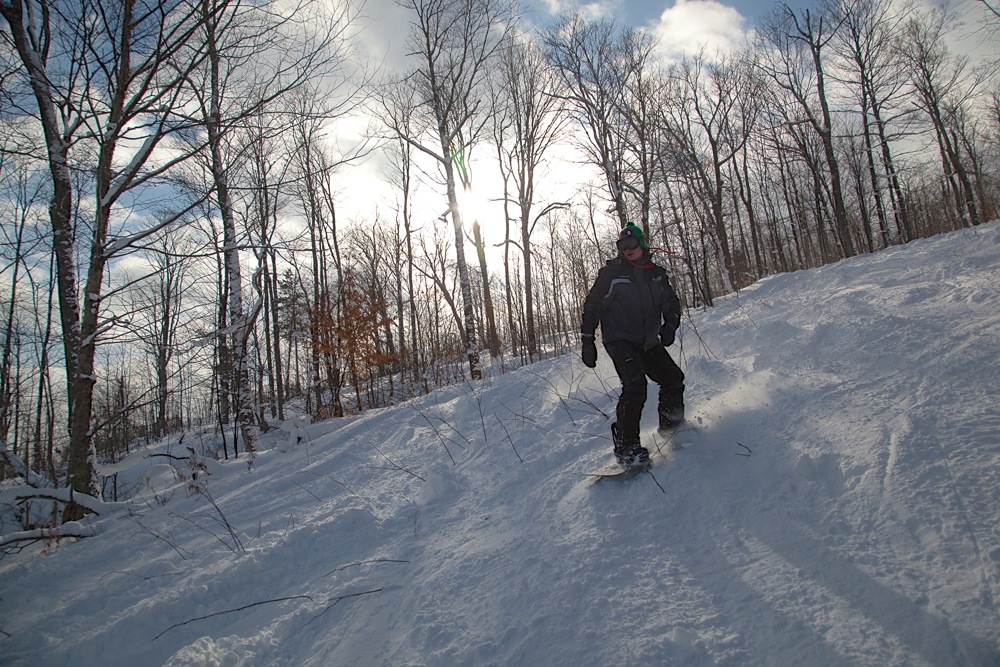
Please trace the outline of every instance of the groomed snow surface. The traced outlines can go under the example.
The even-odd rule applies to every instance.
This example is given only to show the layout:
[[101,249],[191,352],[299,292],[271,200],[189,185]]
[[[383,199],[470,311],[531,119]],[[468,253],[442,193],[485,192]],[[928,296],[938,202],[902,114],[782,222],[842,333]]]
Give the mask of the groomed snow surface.
[[692,446],[674,452],[655,436],[655,386],[651,386],[643,423],[644,443],[662,447],[650,475],[595,482],[584,474],[611,462],[609,427],[619,387],[603,350],[595,373],[570,354],[489,380],[446,389],[395,408],[317,424],[291,420],[265,436],[266,449],[249,470],[245,459],[207,463],[207,472],[190,484],[188,463],[150,454],[186,456],[215,436],[209,432],[133,455],[120,466],[119,486],[134,485],[139,494],[129,508],[92,520],[97,536],[27,549],[0,558],[0,664],[33,666],[238,665],[999,665],[1000,653],[1000,222],[811,270],[774,276],[685,319],[675,353],[687,374],[690,430],[680,437]]

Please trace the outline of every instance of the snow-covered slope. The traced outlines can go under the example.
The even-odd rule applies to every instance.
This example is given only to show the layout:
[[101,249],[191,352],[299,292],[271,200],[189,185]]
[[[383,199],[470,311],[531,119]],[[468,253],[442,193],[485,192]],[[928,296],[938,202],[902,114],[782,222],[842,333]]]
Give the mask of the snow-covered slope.
[[[812,270],[770,278],[685,321],[678,355],[687,374],[691,447],[674,453],[665,446],[650,475],[595,483],[583,474],[610,461],[609,420],[619,387],[603,352],[595,373],[568,355],[502,377],[441,391],[401,407],[316,425],[287,424],[249,471],[244,460],[210,464],[198,494],[176,479],[165,458],[132,458],[145,474],[143,498],[130,511],[98,519],[99,536],[0,558],[0,665],[662,665],[1000,665],[1000,362],[1000,222]],[[655,447],[654,390],[651,386],[642,437]]]

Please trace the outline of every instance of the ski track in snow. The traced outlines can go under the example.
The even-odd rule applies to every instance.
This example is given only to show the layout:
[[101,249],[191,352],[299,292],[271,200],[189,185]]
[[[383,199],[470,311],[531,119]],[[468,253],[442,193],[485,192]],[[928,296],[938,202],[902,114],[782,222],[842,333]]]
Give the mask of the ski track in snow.
[[[140,451],[115,468],[141,492],[132,511],[95,519],[99,536],[0,558],[0,665],[581,665],[1000,665],[1000,418],[997,352],[1000,347],[1000,222],[809,270],[774,276],[685,319],[675,353],[687,375],[691,447],[674,452],[655,433],[655,385],[643,419],[643,440],[660,449],[650,476],[595,481],[583,476],[611,459],[609,424],[619,386],[603,351],[595,373],[568,355],[482,382],[443,389],[398,407],[311,425],[292,420],[264,437],[268,448],[249,471],[245,461],[211,462],[202,483],[219,509],[177,479],[174,469]],[[167,442],[156,451],[185,451]]]

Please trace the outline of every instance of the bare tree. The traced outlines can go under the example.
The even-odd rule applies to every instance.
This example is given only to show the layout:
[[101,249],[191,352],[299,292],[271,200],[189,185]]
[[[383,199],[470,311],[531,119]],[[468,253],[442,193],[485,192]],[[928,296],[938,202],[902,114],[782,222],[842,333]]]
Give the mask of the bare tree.
[[[423,263],[415,265],[416,270],[425,278],[431,281],[446,303],[462,338],[462,345],[467,349],[469,344],[466,338],[468,333],[455,301],[454,289],[448,285],[448,242],[435,233],[431,248],[427,248],[427,239],[421,238],[421,248]],[[435,331],[440,331],[440,327],[435,327]]]
[[298,121],[293,130],[296,197],[306,224],[311,284],[302,284],[303,294],[308,295],[310,352],[310,400],[314,402],[312,415],[321,416],[328,414],[324,404],[325,388],[330,391],[329,415],[342,416],[341,392],[344,382],[340,353],[342,342],[337,337],[333,322],[340,317],[342,302],[336,290],[344,272],[337,227],[336,210],[329,182],[334,163],[322,141],[322,119],[313,113],[315,101],[314,96],[302,96]]
[[[0,2],[0,10],[21,63],[21,73],[33,95],[39,130],[44,139],[52,183],[50,215],[55,250],[70,406],[69,485],[77,492],[99,495],[92,438],[91,414],[97,370],[94,358],[100,335],[116,322],[101,319],[106,268],[112,259],[157,231],[183,219],[194,205],[185,205],[152,217],[138,230],[131,226],[111,227],[117,205],[127,193],[133,206],[143,200],[143,188],[192,155],[187,151],[161,156],[155,152],[166,138],[191,127],[180,113],[186,104],[184,80],[206,57],[196,38],[204,17],[185,2],[152,7],[137,0],[87,0],[72,3],[13,0]],[[93,188],[92,219],[85,224],[75,218],[72,151],[86,164]],[[76,241],[88,243],[83,295],[77,293]],[[66,518],[78,516],[79,508],[73,507]]]
[[[212,196],[223,224],[229,335],[223,334],[219,344],[229,344],[234,362],[232,390],[236,399],[237,418],[248,452],[257,450],[259,437],[249,373],[248,345],[254,325],[265,300],[261,277],[267,267],[266,253],[257,253],[258,263],[250,283],[259,288],[253,302],[245,296],[239,252],[244,243],[236,223],[236,198],[231,181],[239,164],[246,163],[246,152],[257,143],[235,132],[250,119],[269,111],[276,101],[290,96],[308,81],[336,75],[335,88],[354,73],[343,68],[347,57],[344,38],[356,15],[348,4],[329,14],[319,1],[303,0],[280,11],[258,11],[255,6],[231,5],[225,0],[200,0],[203,22],[202,32],[207,53],[206,64],[193,88],[199,95],[200,119],[206,133]],[[340,90],[340,113],[353,105],[351,94],[344,96]],[[317,115],[334,115],[331,108],[315,109]],[[246,56],[254,53],[252,63]]]
[[[519,244],[523,259],[525,323],[525,340],[530,361],[536,360],[538,353],[537,329],[535,319],[534,287],[531,237],[539,220],[554,210],[569,207],[566,202],[546,202],[540,212],[533,211],[536,201],[536,177],[547,153],[560,137],[565,123],[557,95],[557,80],[539,48],[533,43],[512,37],[501,52],[500,65],[493,83],[493,95],[496,107],[494,130],[500,167],[505,185],[505,212],[513,204],[517,213]],[[508,316],[512,321],[513,308],[509,274],[506,279],[508,298]],[[512,183],[514,192],[507,192]],[[509,242],[504,248],[509,252]]]
[[[406,291],[407,317],[403,318],[403,290],[399,289],[399,343],[401,351],[405,350],[414,383],[418,382],[420,373],[419,352],[417,337],[417,308],[414,279],[414,236],[415,232],[411,199],[415,191],[414,147],[402,137],[417,136],[413,125],[416,106],[414,87],[407,80],[388,87],[381,99],[383,122],[391,130],[392,138],[388,150],[394,157],[393,170],[389,177],[399,189],[401,199],[397,205],[397,224],[402,223]],[[404,337],[404,320],[408,323],[409,342]]]
[[283,422],[286,392],[283,373],[286,362],[282,355],[281,344],[283,324],[279,315],[279,279],[278,258],[281,241],[279,235],[279,217],[288,199],[291,160],[275,130],[282,124],[275,121],[273,114],[263,113],[249,120],[247,127],[247,139],[249,147],[246,174],[246,188],[250,193],[246,216],[252,245],[256,250],[262,270],[264,335],[265,339],[265,363],[263,367],[268,381],[268,402],[271,408],[271,416]]
[[973,183],[975,169],[969,166],[975,159],[961,139],[972,116],[968,111],[971,97],[980,83],[978,73],[970,70],[968,57],[952,55],[945,43],[945,37],[950,27],[950,18],[946,12],[937,11],[913,17],[906,23],[905,36],[899,51],[905,63],[916,94],[915,102],[925,115],[932,129],[940,155],[945,179],[953,198],[955,210],[965,227],[982,223],[981,205]]
[[184,240],[175,235],[168,235],[158,240],[157,246],[148,253],[151,271],[148,279],[138,281],[130,291],[132,295],[132,308],[135,313],[130,326],[136,334],[139,344],[153,360],[155,395],[155,416],[152,430],[155,437],[166,436],[170,419],[168,413],[168,401],[171,389],[171,365],[177,350],[177,335],[182,322],[192,317],[189,312],[185,318],[184,307],[184,296],[190,283],[187,273],[189,262]]
[[729,186],[725,177],[731,163],[743,149],[752,128],[753,116],[740,113],[740,102],[752,92],[753,80],[744,62],[733,57],[722,57],[717,63],[709,63],[702,53],[681,62],[672,72],[673,87],[664,102],[662,127],[670,157],[663,160],[665,172],[679,170],[690,175],[697,190],[705,200],[709,212],[710,228],[718,245],[725,293],[733,290],[737,271],[729,232],[727,228],[725,204]]
[[898,9],[889,0],[840,0],[833,5],[832,12],[842,27],[836,34],[834,45],[844,62],[847,72],[844,78],[854,91],[860,116],[868,178],[871,189],[880,240],[883,247],[889,245],[894,238],[905,241],[914,236],[908,219],[899,176],[892,152],[889,123],[907,114],[900,108],[906,80],[898,50],[894,48],[903,22],[909,13],[907,8]]
[[619,224],[623,227],[630,221],[625,195],[628,188],[626,155],[627,147],[627,123],[622,114],[621,107],[625,97],[624,83],[619,69],[614,66],[614,60],[620,56],[615,24],[609,20],[587,21],[580,14],[558,23],[546,35],[547,55],[550,62],[556,69],[563,84],[562,94],[575,114],[577,121],[586,134],[585,149],[591,162],[600,169],[605,179]]
[[[515,16],[511,0],[401,0],[400,5],[412,11],[414,16],[407,44],[419,63],[410,76],[418,92],[420,105],[427,113],[421,135],[401,137],[435,160],[443,171],[447,193],[448,207],[455,233],[455,246],[463,303],[465,339],[471,378],[482,378],[470,277],[464,251],[463,212],[459,205],[460,175],[458,165],[479,136],[483,124],[481,96],[483,79],[488,75],[488,67],[507,34],[513,29]],[[430,133],[435,143],[431,144],[421,139],[423,132]]]
[[19,315],[23,310],[21,288],[26,281],[31,281],[32,266],[29,260],[39,243],[33,229],[34,209],[41,196],[39,179],[31,177],[29,170],[22,165],[14,165],[12,169],[0,171],[0,183],[3,193],[0,214],[6,222],[0,231],[0,274],[10,281],[3,291],[3,301],[7,301],[2,310],[0,339],[0,449],[9,447],[27,463],[31,460],[26,447],[19,451],[19,435],[14,421],[20,411],[18,403],[21,392],[17,358],[24,326]]
[[764,70],[794,101],[805,122],[820,140],[829,182],[835,232],[843,255],[849,257],[855,255],[856,251],[849,224],[836,148],[832,112],[826,78],[825,50],[833,36],[834,29],[829,16],[806,9],[801,14],[783,3],[771,14],[763,31],[766,40],[772,48],[760,50],[760,54],[773,54],[772,58],[760,63]]

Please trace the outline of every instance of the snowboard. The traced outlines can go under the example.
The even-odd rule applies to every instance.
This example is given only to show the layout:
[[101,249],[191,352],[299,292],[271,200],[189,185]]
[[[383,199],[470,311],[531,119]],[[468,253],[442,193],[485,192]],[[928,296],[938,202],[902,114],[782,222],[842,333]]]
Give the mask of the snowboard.
[[[595,478],[595,480],[616,478],[625,479],[649,470],[653,467],[653,460],[662,456],[669,459],[670,455],[666,452],[687,449],[695,445],[698,439],[701,426],[701,417],[694,420],[688,420],[669,429],[657,430],[657,435],[664,440],[662,451],[658,442],[656,448],[650,450],[651,461],[630,466],[624,466],[620,464],[611,464],[597,470],[585,472],[585,476]],[[613,431],[615,427],[613,423],[612,427]]]
[[650,469],[652,465],[651,462],[647,462],[628,466],[624,466],[620,464],[615,464],[607,466],[598,470],[586,472],[583,475],[597,479],[620,478],[628,478]]

